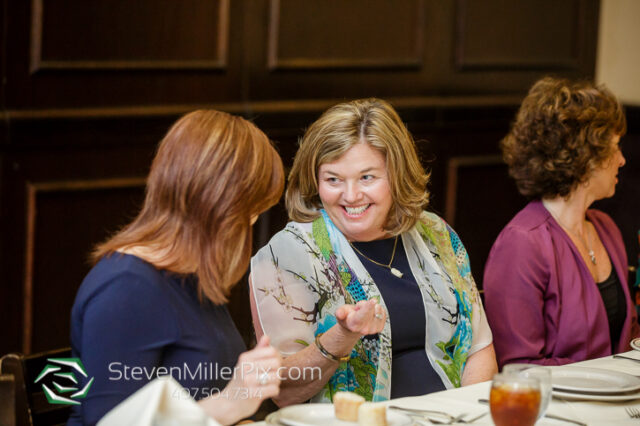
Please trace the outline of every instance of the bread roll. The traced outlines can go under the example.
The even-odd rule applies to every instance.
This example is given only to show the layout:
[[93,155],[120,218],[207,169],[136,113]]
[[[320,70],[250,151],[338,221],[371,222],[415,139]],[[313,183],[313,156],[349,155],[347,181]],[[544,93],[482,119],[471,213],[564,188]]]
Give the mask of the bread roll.
[[342,420],[355,422],[358,421],[358,410],[361,404],[365,403],[365,399],[361,396],[351,392],[337,392],[333,398],[334,409],[336,418]]
[[358,411],[358,424],[364,426],[387,426],[386,413],[386,405],[379,403],[365,402],[360,405]]

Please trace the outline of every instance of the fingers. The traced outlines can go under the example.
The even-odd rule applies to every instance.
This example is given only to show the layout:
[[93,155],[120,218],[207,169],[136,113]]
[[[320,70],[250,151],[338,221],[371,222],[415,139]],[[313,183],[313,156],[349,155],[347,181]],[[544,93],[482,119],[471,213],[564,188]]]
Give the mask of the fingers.
[[355,319],[362,323],[368,323],[372,321],[375,317],[377,310],[382,313],[383,309],[374,298],[369,300],[358,302],[357,306],[350,315]]
[[256,348],[265,347],[269,347],[270,345],[270,339],[267,335],[263,335],[259,340],[257,343]]
[[258,375],[264,372],[273,372],[279,370],[282,366],[282,361],[278,358],[269,358],[257,359],[246,358],[244,359],[239,359],[234,371],[235,375],[239,375],[243,377],[254,375]]
[[254,394],[258,399],[263,399],[279,395],[279,392],[281,379],[279,370],[280,366],[280,363],[275,364],[271,363],[261,363],[256,370],[244,378],[245,385],[249,388],[254,390]]
[[373,299],[369,299],[369,300],[357,302],[355,306],[355,310],[365,310],[370,308],[377,304],[377,301]]
[[374,318],[370,325],[373,328],[370,330],[370,334],[380,333],[384,328],[386,322],[387,316],[385,311],[383,307],[377,304],[374,311]]
[[353,305],[343,305],[336,310],[335,314],[336,318],[338,321],[342,321],[346,319],[348,315],[349,312],[353,309]]
[[247,362],[251,361],[255,362],[264,359],[276,358],[280,360],[282,359],[278,351],[269,344],[269,336],[264,335],[259,341],[254,349],[247,351],[240,355],[239,360]]
[[278,395],[281,380],[280,371],[282,363],[280,357],[260,359],[256,361],[249,356],[244,356],[250,353],[246,352],[239,358],[235,371],[234,378],[230,384],[232,388],[237,390],[236,394],[243,395],[247,398],[260,399],[260,400]]
[[279,352],[269,344],[269,337],[265,335],[259,341],[254,349],[245,352],[240,355],[236,366],[242,369],[252,368],[255,369],[261,367],[264,369],[271,369],[276,370],[282,366],[282,358]]
[[383,330],[387,316],[383,307],[374,299],[365,301],[361,301],[353,305],[344,305],[336,310],[336,317],[340,324],[349,331],[364,335],[377,333]]
[[270,359],[282,359],[278,351],[269,345],[268,347],[262,348],[257,347],[252,350],[246,352],[241,355],[242,358],[247,361],[252,361],[256,362],[261,360]]
[[240,371],[248,373],[259,373],[263,371],[274,371],[282,366],[282,362],[280,358],[274,358],[270,358],[254,359],[249,358],[239,359],[239,360],[236,366]]
[[279,384],[271,384],[273,385],[261,386],[260,388],[258,393],[257,391],[257,394],[261,400],[268,398],[271,398],[279,395],[280,388]]
[[379,304],[375,306],[374,311],[374,319],[377,320],[382,320],[382,322],[385,322],[386,320],[386,313],[381,305],[380,306]]

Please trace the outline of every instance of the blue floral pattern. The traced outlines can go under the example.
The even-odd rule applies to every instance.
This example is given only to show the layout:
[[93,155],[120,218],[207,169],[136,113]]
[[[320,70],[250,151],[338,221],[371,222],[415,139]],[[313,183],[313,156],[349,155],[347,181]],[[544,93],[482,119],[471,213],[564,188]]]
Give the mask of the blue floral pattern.
[[[285,355],[296,352],[310,343],[317,334],[324,332],[336,324],[335,310],[344,304],[376,298],[384,308],[384,302],[375,284],[347,241],[323,210],[322,215],[312,223],[305,224],[292,222],[272,239],[252,260],[252,275],[254,295],[262,328],[272,339],[273,344]],[[422,295],[425,308],[427,342],[425,350],[433,366],[447,388],[460,386],[463,371],[474,344],[474,333],[481,331],[487,345],[491,342],[487,321],[478,321],[484,314],[470,270],[468,256],[457,234],[438,216],[425,212],[414,229],[401,235],[411,268]],[[346,390],[360,394],[368,400],[378,401],[389,399],[391,378],[391,329],[388,318],[384,328],[378,335],[362,337],[352,350],[350,361],[341,364],[314,401],[330,401],[335,392]]]

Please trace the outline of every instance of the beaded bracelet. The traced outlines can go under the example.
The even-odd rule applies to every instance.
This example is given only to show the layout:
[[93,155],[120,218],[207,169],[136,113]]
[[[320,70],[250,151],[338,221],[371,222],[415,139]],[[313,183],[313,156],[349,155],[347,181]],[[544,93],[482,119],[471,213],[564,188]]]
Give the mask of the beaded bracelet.
[[320,337],[325,333],[319,333],[315,338],[315,344],[322,356],[331,361],[344,362],[348,361],[350,358],[350,354],[344,355],[346,356],[339,357],[331,353],[323,347],[320,341]]

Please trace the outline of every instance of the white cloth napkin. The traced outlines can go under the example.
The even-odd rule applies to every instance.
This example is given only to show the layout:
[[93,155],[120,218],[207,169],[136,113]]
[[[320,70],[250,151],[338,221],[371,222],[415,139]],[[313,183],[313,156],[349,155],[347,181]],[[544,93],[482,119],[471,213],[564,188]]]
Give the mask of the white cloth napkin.
[[170,376],[163,376],[150,382],[111,410],[108,414],[99,421],[98,426],[176,426],[180,425],[199,426],[219,426],[218,422],[210,418],[190,396],[184,388]]

